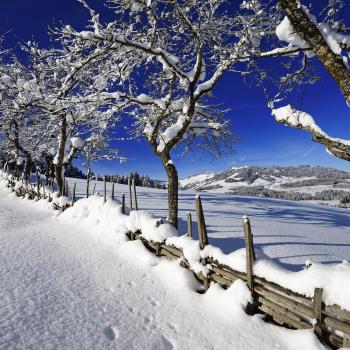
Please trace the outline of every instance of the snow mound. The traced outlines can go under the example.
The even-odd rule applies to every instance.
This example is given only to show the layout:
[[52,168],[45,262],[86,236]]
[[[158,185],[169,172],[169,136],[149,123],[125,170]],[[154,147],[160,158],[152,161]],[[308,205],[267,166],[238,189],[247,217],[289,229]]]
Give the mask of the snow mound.
[[156,242],[162,242],[173,235],[178,235],[176,230],[171,224],[159,224],[159,219],[154,218],[153,216],[144,211],[131,211],[129,216],[122,213],[122,207],[120,202],[109,199],[104,204],[104,199],[96,194],[88,198],[84,198],[77,201],[74,206],[65,211],[61,216],[68,220],[82,221],[89,225],[90,228],[105,225],[107,229],[113,228],[119,233],[135,232],[139,230],[142,232],[142,236],[147,239]]

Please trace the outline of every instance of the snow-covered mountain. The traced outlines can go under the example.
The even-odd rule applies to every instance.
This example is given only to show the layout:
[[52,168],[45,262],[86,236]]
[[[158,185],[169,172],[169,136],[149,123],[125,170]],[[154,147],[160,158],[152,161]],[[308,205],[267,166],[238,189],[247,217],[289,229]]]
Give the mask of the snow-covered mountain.
[[278,167],[280,166],[268,167],[249,166],[241,167],[234,167],[218,173],[211,172],[195,175],[179,181],[181,190],[192,190],[210,192],[230,193],[240,195],[258,196],[287,199],[304,200],[332,201],[343,206],[347,206],[350,202],[350,173],[336,169],[317,166],[301,165],[302,166]]

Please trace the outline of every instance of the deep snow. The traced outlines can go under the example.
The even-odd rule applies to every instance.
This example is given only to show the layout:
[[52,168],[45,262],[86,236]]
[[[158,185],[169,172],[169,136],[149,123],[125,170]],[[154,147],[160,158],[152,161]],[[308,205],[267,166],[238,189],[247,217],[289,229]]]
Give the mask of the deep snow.
[[0,274],[2,282],[0,286],[0,349],[7,349],[223,349],[323,349],[311,330],[293,331],[264,323],[259,316],[248,317],[242,309],[250,297],[243,282],[236,282],[229,290],[225,291],[213,285],[205,295],[196,294],[197,285],[191,273],[179,267],[177,263],[157,258],[146,251],[140,241],[128,242],[123,234],[118,234],[118,229],[103,222],[92,222],[82,217],[79,222],[68,215],[57,215],[46,203],[30,201],[18,198],[0,185]]

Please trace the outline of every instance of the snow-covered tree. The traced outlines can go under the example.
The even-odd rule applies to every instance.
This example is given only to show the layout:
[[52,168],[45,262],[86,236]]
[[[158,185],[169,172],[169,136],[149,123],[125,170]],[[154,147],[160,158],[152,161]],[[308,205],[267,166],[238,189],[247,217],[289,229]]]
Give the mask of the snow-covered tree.
[[[290,91],[306,77],[306,73],[310,67],[316,67],[311,63],[317,61],[322,64],[337,84],[348,106],[350,107],[350,71],[349,67],[350,49],[349,18],[344,17],[346,1],[340,0],[328,0],[319,15],[312,12],[312,6],[317,2],[293,0],[282,0],[279,2],[282,16],[275,30],[276,35],[281,42],[286,42],[290,50],[300,51],[295,59],[301,62],[299,67],[288,65],[287,74],[280,78],[279,90],[277,96],[270,103],[272,114],[277,122],[310,132],[314,141],[325,145],[327,151],[339,158],[350,161],[350,141],[330,136],[318,126],[313,117],[306,112],[300,111],[288,104],[279,108],[275,106],[286,100]],[[314,78],[308,76],[307,83],[314,82]],[[295,83],[288,89],[285,84]]]
[[[99,48],[100,52],[105,54],[105,64],[100,64],[99,79],[105,81],[121,74],[125,67],[129,68],[127,75],[120,84],[105,84],[105,89],[96,92],[96,100],[112,99],[119,104],[125,103],[127,113],[134,118],[133,130],[137,136],[143,135],[150,144],[155,155],[161,159],[168,178],[169,221],[177,227],[178,215],[178,173],[171,156],[173,150],[182,143],[187,152],[194,145],[199,146],[201,152],[206,151],[218,155],[226,145],[229,150],[233,140],[227,121],[223,117],[224,112],[219,106],[214,106],[211,97],[215,84],[227,71],[234,71],[239,74],[245,73],[245,63],[253,48],[258,46],[264,29],[268,29],[270,25],[266,19],[270,16],[263,8],[260,12],[260,16],[236,15],[230,4],[223,0],[120,0],[106,1],[108,7],[114,12],[115,21],[105,24],[96,12],[90,8],[86,2],[80,0],[91,13],[91,24],[82,31],[76,30],[69,26],[64,27],[60,32],[63,41],[75,47]],[[246,4],[242,9],[246,11],[250,7]]]

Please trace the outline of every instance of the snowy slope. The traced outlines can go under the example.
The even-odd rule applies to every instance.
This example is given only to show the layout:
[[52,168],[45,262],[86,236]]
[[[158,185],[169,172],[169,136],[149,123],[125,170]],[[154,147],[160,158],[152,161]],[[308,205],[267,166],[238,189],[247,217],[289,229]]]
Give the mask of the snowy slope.
[[305,166],[289,167],[267,167],[248,166],[244,167],[238,167],[231,168],[219,173],[206,173],[193,176],[179,181],[180,187],[184,190],[193,190],[209,192],[229,193],[241,195],[259,196],[266,197],[288,199],[297,199],[327,201],[338,200],[347,195],[350,191],[350,173],[330,168]]
[[0,349],[229,349],[324,349],[311,330],[293,331],[264,323],[260,316],[249,317],[244,313],[242,307],[249,299],[249,294],[243,282],[236,283],[226,292],[214,285],[204,296],[196,293],[196,283],[191,274],[174,263],[154,257],[142,247],[140,241],[127,242],[124,235],[118,235],[118,228],[81,219],[78,223],[65,215],[59,216],[48,208],[48,204],[18,199],[5,188],[0,187],[0,242],[1,246],[0,263],[1,282],[0,289]]

